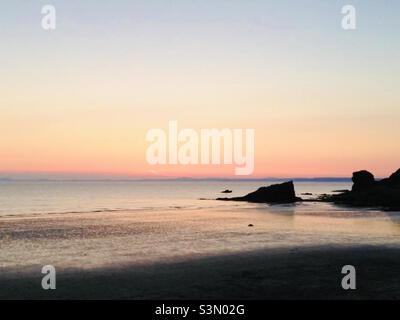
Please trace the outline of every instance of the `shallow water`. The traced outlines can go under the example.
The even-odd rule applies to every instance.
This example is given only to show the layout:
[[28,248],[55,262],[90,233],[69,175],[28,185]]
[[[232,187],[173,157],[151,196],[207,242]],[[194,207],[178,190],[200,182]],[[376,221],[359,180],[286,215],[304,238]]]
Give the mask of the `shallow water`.
[[[244,194],[268,183],[252,182],[201,182],[14,182],[1,184],[0,245],[0,266],[3,272],[23,271],[49,264],[62,268],[88,269],[112,265],[153,263],[159,261],[171,261],[269,248],[294,248],[319,245],[335,246],[384,245],[400,248],[400,213],[346,208],[324,203],[308,202],[289,205],[275,205],[222,202],[211,200],[198,200],[204,198],[212,199],[221,196],[220,191],[227,188],[235,190],[232,196]],[[342,183],[315,183],[303,182],[295,184],[298,194],[308,192],[315,194],[350,187]]]

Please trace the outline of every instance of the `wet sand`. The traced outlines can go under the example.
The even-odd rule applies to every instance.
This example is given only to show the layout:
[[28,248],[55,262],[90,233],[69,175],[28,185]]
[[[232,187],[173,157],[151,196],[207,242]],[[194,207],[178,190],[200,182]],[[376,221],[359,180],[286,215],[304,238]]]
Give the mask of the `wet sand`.
[[[0,275],[0,299],[187,299],[367,299],[400,299],[400,249],[383,246],[362,246],[338,247],[318,246],[303,248],[257,250],[245,253],[217,256],[170,263],[159,263],[147,265],[137,265],[87,270],[65,270],[57,273],[57,290],[47,291],[41,289],[41,274],[16,274],[10,273]],[[355,265],[357,272],[357,290],[346,291],[341,288],[341,267],[348,264]]]
[[[156,212],[152,211],[48,215],[25,217],[9,217],[0,219],[0,299],[264,299],[400,299],[400,227],[398,216],[372,211],[350,211],[325,204],[302,204],[297,206],[252,207],[238,210],[173,210]],[[55,266],[57,271],[57,290],[47,292],[41,288],[41,267],[49,264]],[[357,291],[345,291],[341,288],[342,270],[343,265],[354,265],[357,270]]]

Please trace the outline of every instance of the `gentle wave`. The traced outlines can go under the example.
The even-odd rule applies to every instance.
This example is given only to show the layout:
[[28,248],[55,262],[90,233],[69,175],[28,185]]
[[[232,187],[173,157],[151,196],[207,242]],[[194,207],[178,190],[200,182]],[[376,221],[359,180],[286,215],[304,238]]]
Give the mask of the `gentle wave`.
[[188,205],[170,205],[166,206],[153,207],[147,206],[131,208],[117,208],[119,209],[111,208],[106,208],[86,210],[62,211],[40,212],[18,213],[8,214],[4,214],[0,213],[0,218],[21,217],[31,217],[51,215],[57,215],[80,214],[90,214],[103,213],[107,213],[134,212],[153,211],[160,212],[164,211],[185,210],[204,210],[208,209],[231,208],[239,207],[241,205],[233,205],[229,206],[225,205],[208,205],[204,206]]

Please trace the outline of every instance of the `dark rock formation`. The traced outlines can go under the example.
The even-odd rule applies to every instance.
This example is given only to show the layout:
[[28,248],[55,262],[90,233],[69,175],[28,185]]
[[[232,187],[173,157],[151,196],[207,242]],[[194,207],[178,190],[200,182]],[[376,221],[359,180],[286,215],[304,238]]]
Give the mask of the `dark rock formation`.
[[399,169],[388,178],[384,179],[383,179],[378,183],[382,186],[386,186],[390,188],[394,188],[396,189],[400,188],[400,169]]
[[224,194],[231,193],[232,193],[232,190],[227,189],[221,192],[222,193],[226,193]]
[[296,197],[294,186],[292,181],[291,181],[280,184],[272,185],[268,187],[262,187],[254,192],[250,193],[243,197],[227,198],[219,198],[216,200],[233,201],[244,201],[256,203],[292,203],[301,200],[300,198]]
[[216,200],[231,201],[244,201],[256,203],[293,203],[299,201],[316,201],[331,202],[356,207],[373,207],[388,210],[400,210],[400,168],[389,177],[381,180],[375,180],[374,175],[366,170],[355,172],[353,174],[353,186],[351,191],[345,190],[335,190],[336,194],[326,194],[322,195],[317,199],[303,199],[296,197],[294,186],[292,181],[260,188],[254,192],[250,193],[243,197],[223,198],[219,198]]
[[375,180],[373,175],[367,171],[361,171],[353,173],[353,180],[354,184],[351,191],[346,191],[342,193],[333,195],[325,195],[320,198],[320,200],[353,206],[364,207],[378,207],[390,210],[400,210],[400,170],[398,170],[389,177],[378,181]]
[[375,183],[375,179],[373,174],[365,170],[361,170],[363,171],[354,172],[353,175],[352,180],[354,184],[353,183],[352,191],[356,191],[354,192],[365,190],[371,188]]

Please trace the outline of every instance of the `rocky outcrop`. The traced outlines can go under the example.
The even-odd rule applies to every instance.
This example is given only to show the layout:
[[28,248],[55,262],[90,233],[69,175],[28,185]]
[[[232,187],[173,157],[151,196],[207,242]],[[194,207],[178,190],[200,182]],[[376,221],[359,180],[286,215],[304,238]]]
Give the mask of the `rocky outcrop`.
[[389,177],[378,181],[374,178],[373,174],[367,171],[358,171],[353,174],[353,186],[351,191],[346,191],[339,194],[322,196],[320,200],[353,206],[362,207],[378,207],[390,210],[400,210],[400,169]]
[[378,183],[382,186],[386,186],[390,188],[399,189],[400,187],[400,169],[399,169],[388,178],[383,179]]
[[293,181],[289,181],[281,184],[272,185],[267,187],[262,187],[257,190],[242,197],[228,198],[219,198],[216,200],[231,201],[243,201],[257,203],[291,203],[302,200],[296,196]]
[[365,170],[361,170],[363,171],[354,172],[353,175],[352,179],[353,183],[352,191],[356,191],[354,192],[365,190],[371,188],[375,183],[375,179],[373,174]]
[[400,168],[389,177],[381,180],[376,180],[373,174],[365,170],[354,172],[352,177],[353,185],[351,191],[345,190],[336,190],[334,194],[329,195],[325,194],[316,199],[302,199],[296,196],[294,186],[292,181],[260,188],[257,190],[242,197],[224,198],[219,198],[216,200],[231,201],[243,201],[257,203],[271,203],[275,204],[284,203],[293,203],[299,201],[314,201],[331,202],[356,207],[364,207],[379,208],[387,210],[400,210]]

